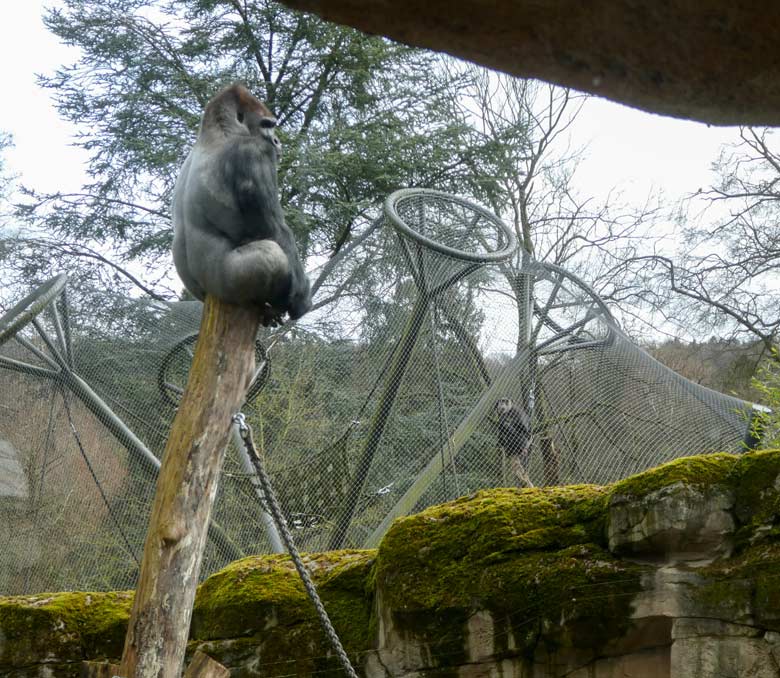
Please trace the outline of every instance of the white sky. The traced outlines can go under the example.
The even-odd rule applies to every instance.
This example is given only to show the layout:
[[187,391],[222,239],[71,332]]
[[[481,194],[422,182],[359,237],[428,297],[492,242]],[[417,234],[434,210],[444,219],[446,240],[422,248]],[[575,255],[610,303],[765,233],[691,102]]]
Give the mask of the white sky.
[[15,148],[7,152],[6,158],[9,168],[19,174],[26,184],[49,190],[79,188],[83,176],[80,168],[84,154],[70,145],[74,131],[70,125],[60,120],[51,102],[49,93],[37,86],[35,79],[35,73],[51,73],[57,66],[74,60],[77,51],[62,45],[44,26],[41,20],[43,2],[39,0],[27,0],[6,4],[0,23],[0,63],[5,65],[0,71],[0,91],[5,92],[5,102],[0,111],[0,130],[14,134]]
[[712,178],[711,164],[716,158],[722,144],[738,141],[738,128],[708,126],[702,123],[658,116],[595,97],[590,99],[573,127],[574,142],[589,143],[587,157],[578,172],[580,185],[597,194],[607,191],[614,186],[623,187],[627,197],[640,201],[653,189],[661,189],[669,199],[708,185]]

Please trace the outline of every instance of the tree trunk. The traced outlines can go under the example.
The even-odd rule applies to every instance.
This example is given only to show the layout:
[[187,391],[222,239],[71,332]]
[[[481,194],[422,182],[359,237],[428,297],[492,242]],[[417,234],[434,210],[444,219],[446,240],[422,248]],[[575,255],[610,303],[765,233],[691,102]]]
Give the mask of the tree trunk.
[[543,464],[543,482],[544,486],[556,486],[560,484],[559,461],[559,455],[554,443],[553,439],[549,436],[549,432],[545,431],[541,436],[540,446]]
[[260,318],[256,311],[229,305],[207,296],[189,379],[167,441],[148,528],[140,574],[124,648],[120,675],[130,678],[178,678],[181,674],[189,631],[192,609],[206,538],[208,524],[231,427],[231,417],[242,404],[254,362],[254,342]]

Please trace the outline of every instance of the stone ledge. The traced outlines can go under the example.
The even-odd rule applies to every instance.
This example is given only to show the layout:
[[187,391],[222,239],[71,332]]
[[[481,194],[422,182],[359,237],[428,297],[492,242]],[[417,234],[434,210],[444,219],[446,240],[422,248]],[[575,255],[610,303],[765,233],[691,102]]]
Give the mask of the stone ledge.
[[[780,628],[780,539],[780,451],[716,456],[681,459],[607,487],[586,486],[534,489],[500,489],[483,491],[396,521],[377,551],[344,551],[306,556],[326,606],[351,656],[367,676],[459,675],[550,676],[704,676],[733,675],[734,666],[757,678],[776,675]],[[202,649],[240,676],[308,675],[337,668],[290,560],[282,556],[258,556],[238,561],[206,580],[199,588],[192,621],[190,650]],[[0,598],[0,676],[76,676],[82,659],[118,659],[133,593],[109,593],[64,593]],[[689,662],[700,673],[687,672]]]

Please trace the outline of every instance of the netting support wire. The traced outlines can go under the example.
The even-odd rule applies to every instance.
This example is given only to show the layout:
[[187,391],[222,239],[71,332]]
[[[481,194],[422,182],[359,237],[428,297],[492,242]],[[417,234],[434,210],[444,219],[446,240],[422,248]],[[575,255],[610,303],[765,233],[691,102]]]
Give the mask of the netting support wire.
[[311,294],[313,298],[330,273],[338,264],[344,260],[358,247],[364,242],[381,226],[384,221],[384,215],[373,220],[363,233],[356,237],[333,257],[326,262],[316,279],[312,284]]
[[537,312],[538,318],[538,322],[533,330],[529,340],[529,345],[535,345],[542,328],[544,327],[546,318],[548,318],[550,310],[557,297],[562,285],[563,278],[557,277],[553,285],[553,288],[543,308],[539,308],[534,300],[534,308]]
[[[496,399],[503,397],[517,378],[526,373],[531,351],[526,347],[519,351],[505,367],[503,371],[484,392],[469,414],[462,420],[448,440],[447,447],[455,459],[477,427],[492,409]],[[405,493],[385,516],[379,525],[364,543],[362,548],[375,548],[393,520],[410,512],[420,498],[443,470],[441,450],[437,450],[431,457],[428,463]],[[586,318],[577,322],[566,328],[567,332],[572,332],[586,324],[590,318]],[[536,346],[537,351],[559,339],[554,337]]]
[[346,495],[344,507],[338,518],[328,546],[329,551],[342,548],[359,499],[362,494],[365,482],[388,420],[431,301],[454,284],[482,266],[482,263],[473,262],[465,266],[459,271],[431,289],[427,288],[424,277],[415,276],[415,281],[420,287],[417,299],[397,346],[384,388],[372,420],[365,446],[357,467],[353,481]]
[[268,499],[264,492],[256,470],[249,455],[238,423],[234,421],[231,428],[231,434],[236,447],[241,465],[250,481],[259,500],[261,508],[261,518],[272,553],[284,553],[284,548],[278,531],[272,516],[264,509],[268,504]]
[[[504,397],[507,391],[526,367],[529,353],[526,349],[519,353],[507,364],[502,372],[483,393],[473,408],[459,424],[446,443],[448,450],[455,459],[462,448],[484,418],[492,411],[495,402],[499,397]],[[365,548],[375,548],[395,518],[408,514],[438,476],[443,469],[441,450],[437,450],[432,455],[428,463],[404,494],[386,515],[378,526],[361,547]]]
[[[41,335],[52,353],[51,357],[38,350],[32,343],[17,334],[14,338],[22,345],[55,369],[50,370],[2,356],[0,356],[0,366],[20,372],[50,378],[68,388],[129,452],[132,456],[149,473],[150,477],[156,479],[160,468],[160,461],[127,426],[86,382],[73,372],[65,358],[53,347],[53,343],[41,326],[36,323],[36,328]],[[226,555],[233,560],[244,557],[244,552],[232,542],[222,527],[212,520],[209,526],[209,535]]]
[[[72,369],[73,366],[73,359],[69,337],[66,334],[64,328],[63,323],[57,308],[57,301],[55,300],[48,306],[50,312],[59,344],[63,351],[65,360]],[[63,296],[65,292],[63,289]]]
[[[442,380],[438,340],[438,327],[437,318],[438,304],[434,303],[430,306],[431,340],[437,389],[439,439],[441,450],[443,468],[445,464],[444,455],[445,448],[449,454],[449,461],[455,485],[457,496],[461,495],[460,483],[454,457],[450,443],[451,438],[448,418],[446,413],[445,396]],[[446,474],[442,473],[443,493],[446,497]]]
[[243,442],[245,450],[253,465],[260,483],[265,498],[274,520],[306,591],[315,608],[323,629],[331,644],[346,674],[351,678],[359,678],[322,603],[312,579],[301,558],[274,491],[261,459],[254,445],[251,428],[248,424],[243,413],[238,413],[233,416],[233,422]]
[[[61,315],[57,312],[57,317],[61,324],[61,328],[63,331],[63,345],[67,354],[68,361],[71,368],[75,370],[75,361],[72,348],[70,320],[70,313],[68,301],[68,292],[67,287],[64,287],[59,298],[61,302]],[[57,300],[51,305],[56,309]]]
[[343,546],[346,536],[375,454],[387,423],[394,402],[419,334],[424,322],[430,301],[430,295],[422,293],[417,299],[401,338],[374,415],[372,419],[366,442],[351,485],[346,495],[344,506],[338,518],[328,546],[328,550],[336,550]]
[[61,368],[61,363],[59,363],[48,356],[31,342],[22,336],[16,335],[14,338],[18,343],[52,368],[55,374],[58,373]]
[[[35,453],[35,458],[42,457],[40,463],[40,473],[38,477],[38,481],[37,492],[32,493],[33,507],[33,529],[37,532],[40,528],[39,518],[44,499],[44,490],[46,478],[46,473],[50,462],[49,457],[50,452],[53,448],[52,442],[52,438],[55,422],[54,416],[55,410],[55,403],[58,391],[55,383],[55,387],[51,389],[48,420],[46,433],[42,444],[39,449],[39,453]],[[26,594],[30,592],[30,582],[32,574],[32,568],[25,568],[25,574],[22,592]]]
[[140,568],[140,562],[127,536],[122,527],[121,522],[116,515],[90,459],[83,445],[75,425],[68,399],[68,392],[62,388],[62,397],[70,428],[80,453],[95,484],[106,508],[122,539],[136,566]]
[[1,355],[0,356],[0,367],[12,371],[45,379],[57,379],[59,372],[57,371],[48,369],[32,365]]
[[[66,368],[62,374],[67,385],[87,408],[94,414],[146,469],[153,478],[158,478],[161,462],[86,383],[77,375]],[[211,519],[208,530],[209,535],[226,555],[234,561],[245,556],[243,552],[228,536],[224,529]]]

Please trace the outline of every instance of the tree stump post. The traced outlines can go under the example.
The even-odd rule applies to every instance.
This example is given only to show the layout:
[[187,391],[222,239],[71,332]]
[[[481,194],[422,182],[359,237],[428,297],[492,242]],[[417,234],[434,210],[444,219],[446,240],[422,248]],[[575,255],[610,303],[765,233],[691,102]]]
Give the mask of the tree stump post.
[[213,660],[204,653],[196,651],[191,662],[184,674],[183,678],[229,678],[230,673],[224,666]]
[[231,427],[231,417],[242,404],[254,362],[254,342],[260,318],[259,311],[229,305],[211,297],[206,297],[199,336],[186,388],[169,434],[156,487],[137,588],[118,675],[128,678],[177,678],[181,676],[194,600],[210,516]]

